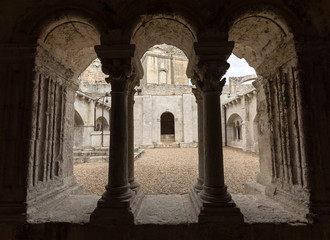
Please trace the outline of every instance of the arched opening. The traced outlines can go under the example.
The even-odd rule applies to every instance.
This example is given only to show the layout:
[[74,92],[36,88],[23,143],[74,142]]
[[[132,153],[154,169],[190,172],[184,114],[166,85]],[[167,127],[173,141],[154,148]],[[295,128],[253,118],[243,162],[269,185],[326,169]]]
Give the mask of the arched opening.
[[[192,92],[193,87],[189,85],[189,81],[186,73],[189,62],[186,52],[179,48],[183,43],[177,42],[178,38],[168,39],[172,33],[167,36],[163,37],[154,43],[158,45],[150,46],[148,42],[148,48],[142,53],[141,62],[144,72],[143,78],[140,84],[137,88],[138,93],[134,97],[134,145],[144,149],[144,153],[140,159],[135,163],[135,171],[136,181],[140,183],[143,190],[146,194],[178,194],[188,193],[192,185],[196,178],[197,167],[197,144],[198,140],[197,127],[197,107],[195,97]],[[135,39],[137,50],[147,43],[139,39]],[[137,34],[141,39],[146,37],[139,32],[145,27],[143,25]],[[175,40],[175,44],[171,45],[167,44]],[[168,20],[161,20],[163,25]],[[189,178],[185,173],[189,172]],[[155,34],[150,32],[145,34]],[[150,28],[149,23],[146,26]],[[151,38],[153,42],[156,39]]]
[[[279,189],[275,193],[269,194],[270,197],[277,194],[276,198],[287,204],[294,199],[299,199],[303,202],[308,202],[307,194],[308,190],[307,187],[306,172],[303,166],[305,160],[302,154],[304,150],[301,145],[303,133],[301,126],[301,107],[297,98],[300,94],[297,85],[299,78],[296,67],[297,59],[293,36],[282,17],[269,11],[262,11],[242,15],[236,19],[231,26],[228,39],[235,42],[233,53],[240,58],[245,58],[248,63],[256,70],[258,77],[253,84],[256,88],[257,100],[257,110],[258,120],[253,122],[253,131],[254,135],[258,134],[258,145],[260,161],[260,172],[257,177],[256,181],[267,189],[271,187]],[[302,213],[306,213],[308,206],[303,204],[295,209]]]
[[175,121],[174,116],[173,114],[169,112],[166,112],[162,114],[160,118],[162,120],[160,121],[161,127],[161,142],[166,143],[170,143],[175,141]]
[[166,84],[167,82],[167,72],[164,70],[160,70],[159,73],[159,84]]
[[84,126],[84,122],[80,114],[75,110],[74,121],[74,147],[79,147],[83,145]]
[[54,203],[58,194],[66,196],[73,192],[79,192],[82,186],[77,183],[73,171],[73,146],[86,146],[86,140],[82,137],[88,130],[88,122],[85,117],[85,112],[78,108],[75,112],[74,100],[78,86],[78,77],[96,56],[94,46],[100,43],[100,33],[93,23],[77,15],[71,17],[69,13],[63,18],[59,17],[44,28],[38,40],[37,51],[35,62],[35,76],[33,99],[34,106],[33,117],[35,126],[33,134],[38,140],[32,148],[31,157],[35,160],[30,162],[28,179],[30,183],[27,196],[28,216],[33,217],[39,207]]
[[228,146],[240,148],[242,148],[242,119],[237,113],[233,113],[228,117],[227,124],[227,137],[226,141]]
[[104,117],[101,116],[97,118],[96,123],[96,131],[109,131],[109,125],[107,119]]

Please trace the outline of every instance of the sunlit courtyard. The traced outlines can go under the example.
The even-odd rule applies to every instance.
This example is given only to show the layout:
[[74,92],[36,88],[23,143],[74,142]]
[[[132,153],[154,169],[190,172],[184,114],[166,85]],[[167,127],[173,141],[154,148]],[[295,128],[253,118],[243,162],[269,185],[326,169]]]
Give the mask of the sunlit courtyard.
[[[198,170],[198,148],[157,148],[155,149],[146,149],[142,156],[135,161],[135,175],[136,179],[140,184],[145,194],[160,193],[176,193],[183,194],[188,192],[191,187],[196,181]],[[228,187],[229,192],[234,193],[243,193],[244,189],[244,184],[248,182],[255,181],[256,175],[259,171],[259,156],[253,153],[243,152],[242,150],[229,147],[223,147],[224,159],[224,166],[225,182]],[[78,182],[84,185],[84,194],[96,194],[100,195],[104,192],[104,188],[107,183],[108,169],[108,163],[84,163],[74,165],[74,172]]]

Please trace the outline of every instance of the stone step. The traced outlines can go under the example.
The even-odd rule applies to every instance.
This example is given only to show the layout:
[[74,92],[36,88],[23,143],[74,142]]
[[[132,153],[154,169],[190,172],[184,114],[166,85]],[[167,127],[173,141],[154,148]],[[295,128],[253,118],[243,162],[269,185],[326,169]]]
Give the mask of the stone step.
[[[101,155],[94,155],[81,153],[77,152],[73,157],[74,161],[74,163],[80,163],[99,162],[108,162],[109,160],[109,152],[102,152],[105,154]],[[144,151],[144,149],[135,148],[134,151],[134,158],[135,160],[140,157],[143,153]]]
[[176,142],[160,142],[162,143],[158,143],[154,144],[154,147],[157,148],[179,148],[180,146],[180,144]]
[[108,156],[109,154],[109,152],[107,151],[98,151],[94,152],[96,151],[90,152],[81,152],[77,151],[72,153],[74,154],[72,155],[77,156]]

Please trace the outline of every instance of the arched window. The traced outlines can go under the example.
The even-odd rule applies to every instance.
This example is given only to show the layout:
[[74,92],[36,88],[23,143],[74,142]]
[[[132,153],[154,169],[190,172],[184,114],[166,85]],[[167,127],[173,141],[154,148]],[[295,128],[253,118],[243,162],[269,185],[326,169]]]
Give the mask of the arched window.
[[107,118],[105,118],[101,116],[102,117],[97,118],[96,123],[96,131],[102,131],[102,129],[105,131],[109,131],[109,125],[107,120],[105,119]]
[[160,70],[159,73],[159,84],[166,84],[167,82],[167,72],[164,70]]
[[237,140],[241,140],[242,139],[241,136],[241,126],[240,122],[237,122]]

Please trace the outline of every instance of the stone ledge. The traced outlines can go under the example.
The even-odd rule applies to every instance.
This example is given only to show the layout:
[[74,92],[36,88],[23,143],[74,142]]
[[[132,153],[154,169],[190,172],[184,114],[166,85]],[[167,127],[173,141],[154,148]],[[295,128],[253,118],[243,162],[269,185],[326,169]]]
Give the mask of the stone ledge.
[[[157,225],[161,224],[165,225],[192,224],[198,224],[196,215],[188,195],[180,195],[176,194],[166,195],[147,195],[143,198],[141,206],[137,213],[135,224],[142,225],[146,224]],[[265,223],[271,223],[276,224],[283,223],[297,225],[303,225],[308,224],[306,218],[283,208],[279,203],[265,196],[259,194],[255,195],[231,194],[234,200],[244,217],[244,224]],[[60,201],[52,207],[44,210],[34,217],[30,222],[44,223],[49,222],[89,223],[89,217],[94,210],[100,197],[96,195],[72,195],[62,201]]]

